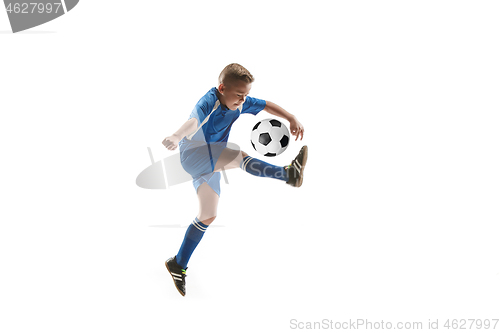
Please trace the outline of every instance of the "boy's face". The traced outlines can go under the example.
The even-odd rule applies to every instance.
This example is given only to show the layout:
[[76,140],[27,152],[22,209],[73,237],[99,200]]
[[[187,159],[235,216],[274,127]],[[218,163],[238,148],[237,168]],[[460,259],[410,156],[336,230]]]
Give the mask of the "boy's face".
[[222,104],[226,105],[230,110],[235,110],[241,105],[245,102],[246,97],[250,91],[251,87],[251,83],[247,83],[241,80],[237,80],[228,85],[220,84],[218,88],[221,95],[221,100]]

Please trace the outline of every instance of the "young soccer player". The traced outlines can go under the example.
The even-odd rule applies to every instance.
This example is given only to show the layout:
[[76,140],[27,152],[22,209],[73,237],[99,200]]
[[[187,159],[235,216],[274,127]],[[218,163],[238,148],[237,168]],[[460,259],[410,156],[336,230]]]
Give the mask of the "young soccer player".
[[254,79],[250,72],[241,65],[234,63],[225,67],[219,77],[219,86],[211,89],[198,101],[189,118],[174,134],[164,139],[162,143],[168,150],[174,150],[179,146],[182,167],[193,177],[193,184],[197,193],[199,204],[199,213],[187,230],[177,255],[169,259],[165,263],[177,289],[182,296],[186,294],[185,283],[186,271],[188,262],[193,252],[211,223],[215,220],[220,193],[220,170],[240,167],[243,170],[255,176],[274,178],[285,182],[293,187],[301,187],[308,153],[307,146],[303,146],[298,154],[288,167],[276,166],[250,156],[244,152],[228,148],[227,143],[231,127],[241,114],[257,114],[263,110],[271,114],[289,120],[292,135],[302,140],[304,132],[304,126],[294,116],[274,103],[248,96]]

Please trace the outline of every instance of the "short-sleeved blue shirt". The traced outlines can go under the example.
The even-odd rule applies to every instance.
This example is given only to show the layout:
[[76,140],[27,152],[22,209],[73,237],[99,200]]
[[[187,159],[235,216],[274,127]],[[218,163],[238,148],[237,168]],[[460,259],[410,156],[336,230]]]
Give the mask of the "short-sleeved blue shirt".
[[255,98],[247,96],[245,101],[237,110],[232,110],[221,104],[217,97],[217,89],[214,87],[207,92],[198,102],[190,115],[189,119],[194,118],[198,119],[198,126],[203,125],[195,134],[188,138],[184,138],[180,143],[181,148],[191,141],[211,143],[218,142],[227,142],[232,125],[241,115],[246,113],[255,115],[265,108],[266,104],[265,100]]

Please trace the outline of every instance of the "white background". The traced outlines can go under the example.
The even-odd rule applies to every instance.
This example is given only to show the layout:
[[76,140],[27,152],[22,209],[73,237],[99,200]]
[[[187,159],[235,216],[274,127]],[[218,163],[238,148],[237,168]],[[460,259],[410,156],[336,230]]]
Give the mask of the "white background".
[[[500,306],[499,178],[500,5],[495,1],[260,1],[246,2],[224,1],[83,1],[65,16],[22,33],[12,34],[6,13],[0,10],[0,127],[1,150],[0,299],[2,332],[185,332],[289,332],[291,318],[303,322],[324,320],[423,321],[425,329],[429,319],[498,318]],[[151,147],[156,159],[172,155],[160,143],[186,120],[196,101],[215,85],[221,69],[233,61],[246,66],[256,78],[250,95],[277,103],[298,117],[306,128],[303,142],[292,142],[285,153],[267,162],[286,165],[305,143],[311,148],[304,184],[299,190],[274,180],[256,178],[237,170],[228,171],[229,185],[223,183],[218,218],[208,230],[189,264],[186,298],[177,294],[163,261],[176,254],[186,228],[165,226],[190,223],[197,212],[197,200],[190,182],[163,190],[147,190],[136,187],[135,178],[150,162],[146,147]],[[249,144],[250,129],[260,119],[270,117],[263,113],[256,116],[242,116],[234,126],[230,140],[257,157]]]

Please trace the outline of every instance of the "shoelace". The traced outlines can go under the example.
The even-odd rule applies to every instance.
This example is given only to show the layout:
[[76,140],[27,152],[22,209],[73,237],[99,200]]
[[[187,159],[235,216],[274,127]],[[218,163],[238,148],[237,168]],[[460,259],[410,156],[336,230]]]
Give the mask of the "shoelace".
[[301,167],[300,163],[296,160],[293,160],[291,164],[286,166],[285,167],[286,171],[287,170],[292,167],[294,167],[298,173],[299,172],[300,172]]
[[184,282],[186,276],[186,270],[181,268],[181,274],[176,273],[172,272],[171,273],[172,276],[174,280],[180,281]]

